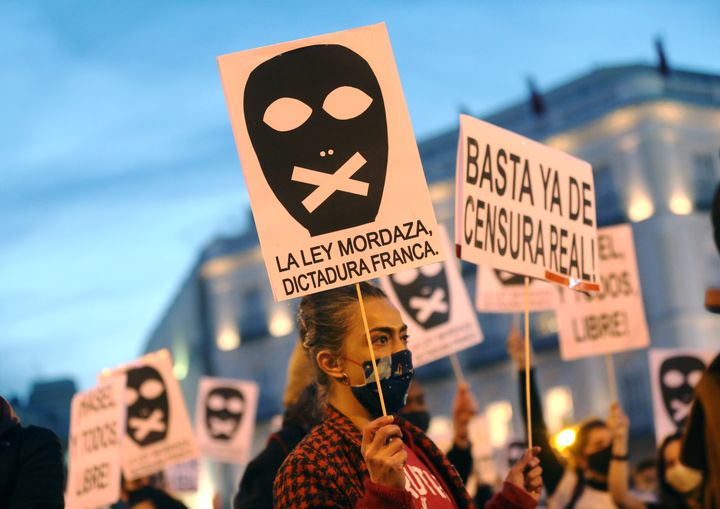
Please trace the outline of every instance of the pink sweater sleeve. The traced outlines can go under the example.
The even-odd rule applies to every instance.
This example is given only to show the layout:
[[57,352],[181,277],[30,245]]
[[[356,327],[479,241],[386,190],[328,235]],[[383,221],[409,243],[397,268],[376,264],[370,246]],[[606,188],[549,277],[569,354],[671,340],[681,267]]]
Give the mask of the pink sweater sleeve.
[[364,497],[356,503],[355,509],[414,509],[413,502],[411,493],[403,489],[390,488],[372,482],[369,477],[366,477],[364,482],[365,492]]

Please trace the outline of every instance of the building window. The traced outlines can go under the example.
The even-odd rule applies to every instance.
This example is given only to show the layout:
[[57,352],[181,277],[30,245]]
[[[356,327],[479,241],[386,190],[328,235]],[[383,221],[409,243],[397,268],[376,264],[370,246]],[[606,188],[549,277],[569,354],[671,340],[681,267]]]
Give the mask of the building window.
[[697,153],[692,156],[692,174],[695,200],[697,209],[708,210],[711,205],[713,196],[719,180],[716,159],[712,153]]
[[622,209],[620,200],[613,176],[612,168],[606,164],[602,164],[595,167],[593,171],[594,175],[597,221],[599,226],[603,226],[617,224],[625,221],[625,215]]
[[250,341],[268,336],[267,317],[267,311],[264,296],[259,287],[253,287],[244,291],[240,303],[241,308],[238,313],[240,318],[240,336],[242,341]]

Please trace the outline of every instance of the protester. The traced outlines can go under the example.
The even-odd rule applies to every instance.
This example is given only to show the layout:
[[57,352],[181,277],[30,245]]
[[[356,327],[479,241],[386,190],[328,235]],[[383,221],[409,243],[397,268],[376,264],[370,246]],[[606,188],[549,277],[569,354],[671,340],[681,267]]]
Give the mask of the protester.
[[[720,354],[710,364],[695,388],[695,396],[683,439],[682,454],[682,461],[687,465],[702,471],[705,477],[704,500],[708,507],[720,509],[720,403]],[[718,253],[720,254],[720,184],[715,191],[711,212],[711,221],[713,229],[713,236]],[[705,305],[708,310],[715,313],[720,313],[720,288],[709,288],[706,293]]]
[[164,488],[164,483],[162,479],[162,475],[158,474],[153,476],[143,477],[136,480],[130,481],[123,478],[121,482],[121,500],[125,502],[130,509],[188,509],[182,502],[169,495]]
[[[624,509],[698,509],[702,507],[701,499],[702,493],[701,487],[702,475],[698,472],[683,465],[680,458],[681,442],[681,435],[677,433],[669,436],[664,440],[658,451],[657,470],[659,491],[658,496],[658,502],[647,502],[636,497],[628,488],[628,474],[626,461],[613,461],[610,468],[609,479],[609,488],[612,495],[617,504]],[[627,456],[628,428],[628,422],[626,416],[622,415],[614,422],[613,456]]]
[[320,424],[321,418],[317,410],[316,391],[313,369],[300,342],[298,342],[288,363],[288,381],[283,399],[286,407],[281,429],[270,436],[266,446],[247,466],[240,483],[238,492],[233,501],[233,509],[272,509],[273,483],[278,470],[287,456],[315,425]]
[[[542,405],[537,390],[533,369],[530,371],[530,396],[533,443],[541,447],[539,458],[543,467],[543,480],[548,496],[548,509],[608,509],[616,507],[608,490],[608,473],[612,455],[612,433],[606,422],[600,419],[589,419],[581,424],[576,434],[576,439],[571,449],[571,463],[567,465],[553,452],[548,431],[544,421]],[[524,339],[517,329],[513,326],[508,337],[508,352],[519,374],[519,392],[524,423],[527,427],[525,376],[525,350]],[[611,408],[611,416],[619,408],[616,406]]]
[[0,396],[0,509],[23,509],[27,508],[54,509],[64,507],[64,473],[62,449],[57,436],[51,431],[45,428],[33,426],[22,426],[9,402]]
[[632,483],[630,493],[641,501],[649,503],[653,503],[658,501],[658,492],[659,488],[658,484],[657,463],[656,458],[652,457],[640,461],[634,467],[632,475]]
[[[469,436],[469,422],[477,411],[477,405],[466,382],[462,382],[457,385],[457,390],[453,404],[453,428],[454,434],[452,447],[446,454],[447,458],[456,469],[462,480],[466,484],[473,467],[472,445]],[[425,401],[425,394],[421,384],[417,379],[413,379],[409,388],[406,405],[399,411],[398,415],[427,433],[430,423],[431,416]]]
[[720,509],[720,354],[710,364],[700,380],[695,387],[695,397],[683,438],[681,459],[684,464],[704,473],[704,492],[703,499],[707,507],[715,509]]
[[[407,348],[407,329],[400,316],[381,290],[367,283],[360,283],[367,319],[388,417],[379,417],[382,413],[355,286],[344,287],[303,297],[299,311],[299,329],[303,343],[314,365],[319,387],[319,400],[327,403],[326,418],[290,454],[279,471],[274,488],[275,506],[279,508],[310,507],[361,508],[412,508],[416,507],[459,508],[473,507],[460,477],[444,455],[421,430],[403,419],[392,415],[403,407],[413,371],[411,354]],[[488,508],[535,507],[543,483],[536,450],[528,452],[508,475],[502,491],[488,504]]]

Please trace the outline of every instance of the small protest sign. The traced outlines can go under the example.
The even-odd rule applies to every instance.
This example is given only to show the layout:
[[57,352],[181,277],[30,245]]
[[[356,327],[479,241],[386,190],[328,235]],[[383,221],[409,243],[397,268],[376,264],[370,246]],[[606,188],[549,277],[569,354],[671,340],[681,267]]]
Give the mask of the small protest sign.
[[123,474],[127,480],[133,480],[162,471],[169,465],[197,458],[197,449],[184,399],[179,383],[173,376],[171,355],[167,350],[160,350],[146,355],[127,365],[103,372],[101,378],[125,373],[127,379],[125,393],[126,415],[126,438],[123,444],[122,453]]
[[102,381],[97,387],[74,395],[71,404],[70,436],[68,450],[69,460],[67,486],[65,498],[67,507],[75,509],[91,509],[109,505],[118,501],[120,497],[120,450],[125,428],[125,376],[119,376]]
[[259,391],[259,386],[256,382],[222,378],[202,377],[199,384],[196,412],[196,430],[199,449],[202,455],[225,463],[247,463],[250,459],[255,423]]
[[381,24],[221,56],[218,60],[229,113],[274,298],[281,301],[439,261],[444,258],[430,198],[385,25]]
[[[477,282],[475,303],[477,311],[503,313],[522,312],[525,308],[525,295],[524,276],[485,266],[479,266],[477,270]],[[552,285],[542,280],[530,278],[527,297],[529,311],[543,311],[553,309],[556,301],[556,290]]]
[[199,461],[194,459],[186,462],[172,464],[165,468],[164,476],[166,485],[171,492],[185,493],[197,491],[199,486]]
[[470,262],[552,282],[578,290],[600,291],[597,256],[595,196],[592,170],[590,164],[567,154],[469,116],[461,114],[456,177],[456,215],[455,239],[457,256]]
[[694,388],[700,380],[705,369],[717,354],[715,350],[683,349],[654,349],[649,349],[649,361],[653,402],[656,444],[660,445],[667,436],[683,430],[689,416],[694,398]]
[[589,295],[558,288],[559,293],[556,310],[561,356],[564,360],[613,353],[647,347],[650,341],[644,308],[631,226],[626,224],[598,229],[597,241],[602,292]]
[[[455,259],[448,259],[446,261],[402,271],[380,279],[381,286],[392,302],[400,311],[404,321],[408,325],[409,341],[408,346],[412,353],[414,366],[420,366],[477,344],[483,340],[483,336]],[[450,241],[443,227],[439,231],[446,249],[450,249]]]

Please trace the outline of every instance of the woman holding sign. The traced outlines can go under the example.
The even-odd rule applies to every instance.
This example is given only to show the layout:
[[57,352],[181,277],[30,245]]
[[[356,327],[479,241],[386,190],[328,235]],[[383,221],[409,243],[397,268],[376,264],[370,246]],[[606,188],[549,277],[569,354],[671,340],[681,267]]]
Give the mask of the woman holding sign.
[[[283,464],[274,485],[275,507],[398,508],[432,507],[437,508],[472,508],[472,503],[459,476],[443,454],[423,432],[403,419],[390,415],[383,417],[356,289],[352,285],[304,297],[301,302],[298,317],[301,340],[314,366],[321,395],[327,403],[326,419],[299,444]],[[407,347],[407,328],[400,315],[381,290],[367,283],[360,285],[387,414],[394,414],[404,405],[409,385],[413,375],[412,357]],[[535,508],[542,487],[541,472],[535,451],[529,451],[508,475],[502,491],[486,507],[495,508]]]
[[[608,489],[608,477],[611,461],[626,461],[627,457],[614,456],[612,449],[614,422],[623,413],[618,405],[614,404],[607,422],[600,419],[588,419],[579,426],[571,452],[571,465],[567,465],[553,453],[549,435],[543,417],[543,409],[534,378],[534,368],[530,373],[530,399],[532,422],[532,434],[534,442],[542,448],[540,459],[543,465],[543,479],[548,495],[548,509],[613,509],[617,507]],[[512,327],[508,339],[508,352],[518,372],[518,386],[522,410],[526,413],[525,368],[525,346],[523,337],[517,329]]]

